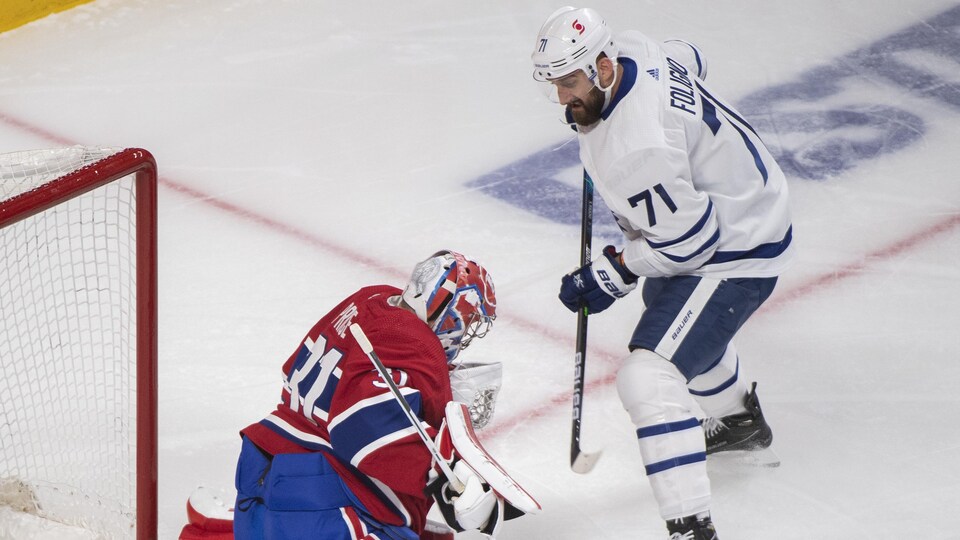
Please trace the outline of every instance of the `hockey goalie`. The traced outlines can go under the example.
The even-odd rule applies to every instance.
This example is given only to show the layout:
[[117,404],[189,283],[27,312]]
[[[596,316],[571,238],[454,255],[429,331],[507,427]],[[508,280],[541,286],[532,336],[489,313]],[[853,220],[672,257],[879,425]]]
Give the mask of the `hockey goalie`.
[[418,264],[404,290],[385,285],[365,287],[349,296],[316,323],[284,364],[281,401],[270,415],[242,430],[242,448],[237,467],[235,501],[230,494],[199,488],[187,503],[189,523],[181,533],[181,540],[212,540],[273,538],[343,540],[365,539],[450,540],[457,531],[475,530],[493,539],[504,521],[541,510],[539,505],[484,449],[473,430],[489,421],[500,384],[500,364],[464,364],[457,355],[472,339],[485,336],[497,314],[493,281],[486,269],[458,252],[440,251]]
[[[436,515],[429,514],[419,540],[453,540],[455,532],[474,529],[494,539],[502,522],[529,513],[538,513],[540,505],[496,463],[477,439],[466,405],[451,401],[447,408],[447,416],[437,438],[439,448],[464,487],[458,493],[435,467],[431,469],[426,490],[434,499]],[[198,487],[187,501],[188,524],[182,530],[179,540],[233,540],[233,498],[229,491]],[[360,538],[381,538],[373,533]]]

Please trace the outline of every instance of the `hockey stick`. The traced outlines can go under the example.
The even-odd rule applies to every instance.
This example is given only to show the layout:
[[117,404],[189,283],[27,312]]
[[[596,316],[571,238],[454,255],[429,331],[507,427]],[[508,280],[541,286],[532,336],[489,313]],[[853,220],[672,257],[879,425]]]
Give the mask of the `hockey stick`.
[[[588,454],[582,451],[580,444],[581,421],[584,390],[588,308],[583,304],[577,313],[577,327],[574,384],[573,405],[573,415],[571,449],[571,468],[575,473],[584,474],[592,470],[600,456],[600,451]],[[580,268],[591,262],[592,231],[594,187],[593,181],[584,169],[583,179]]]
[[373,349],[372,345],[362,329],[356,322],[349,326],[350,331],[364,352],[374,365],[381,378],[385,381],[394,397],[411,423],[416,429],[421,439],[448,480],[452,488],[459,493],[464,492],[464,485],[454,473],[446,461],[441,456],[433,441],[428,436],[416,415],[404,398],[389,372]]

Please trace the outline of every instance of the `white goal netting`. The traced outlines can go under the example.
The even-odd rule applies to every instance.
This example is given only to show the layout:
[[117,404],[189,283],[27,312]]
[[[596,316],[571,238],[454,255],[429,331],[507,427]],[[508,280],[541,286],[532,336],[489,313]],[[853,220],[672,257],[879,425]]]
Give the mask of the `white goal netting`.
[[[133,174],[58,203],[29,217],[0,228],[0,476],[0,504],[21,512],[94,531],[92,538],[133,538],[136,519],[136,488],[137,354],[136,193]],[[86,167],[94,175],[99,173],[93,165],[117,153],[118,149],[76,147],[0,155],[0,214],[22,195],[71,187],[52,187],[51,181]]]

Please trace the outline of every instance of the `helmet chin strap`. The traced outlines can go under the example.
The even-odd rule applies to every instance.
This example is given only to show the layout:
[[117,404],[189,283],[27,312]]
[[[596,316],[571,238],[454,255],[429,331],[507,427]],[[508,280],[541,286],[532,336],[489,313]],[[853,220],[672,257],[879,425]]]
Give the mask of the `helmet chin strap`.
[[610,84],[606,87],[601,86],[599,71],[595,84],[604,94],[604,104],[602,108],[605,112],[610,103],[612,98],[612,91],[617,80],[618,68],[618,64],[616,58],[611,58],[614,74]]

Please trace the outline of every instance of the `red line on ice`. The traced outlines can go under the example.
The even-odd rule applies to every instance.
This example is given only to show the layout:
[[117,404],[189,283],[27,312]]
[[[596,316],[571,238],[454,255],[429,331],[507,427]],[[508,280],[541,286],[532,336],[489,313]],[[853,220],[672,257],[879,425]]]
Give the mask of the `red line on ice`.
[[[857,261],[841,266],[830,272],[816,276],[789,289],[778,291],[761,309],[760,314],[783,308],[796,300],[842,281],[858,276],[875,263],[893,258],[909,250],[932,241],[941,235],[950,232],[960,225],[960,214],[947,216],[897,241],[868,253]],[[310,232],[276,220],[165,177],[161,177],[160,183],[163,187],[238,218],[255,223],[277,233],[295,238],[319,249],[354,263],[359,262],[398,279],[406,279],[407,274],[366,255]],[[555,395],[539,406],[502,419],[483,432],[486,437],[495,436],[510,432],[526,421],[552,414],[558,407],[570,404],[572,394],[566,392]],[[70,146],[78,143],[0,111],[0,121],[58,145]],[[506,321],[554,341],[572,345],[574,340],[573,324],[569,334],[545,327],[529,319],[514,317]],[[615,353],[608,349],[593,347],[590,352],[592,357],[599,357],[607,362],[617,360],[627,352]],[[616,374],[610,373],[599,378],[588,381],[584,390],[598,389],[614,383]]]

